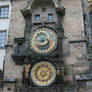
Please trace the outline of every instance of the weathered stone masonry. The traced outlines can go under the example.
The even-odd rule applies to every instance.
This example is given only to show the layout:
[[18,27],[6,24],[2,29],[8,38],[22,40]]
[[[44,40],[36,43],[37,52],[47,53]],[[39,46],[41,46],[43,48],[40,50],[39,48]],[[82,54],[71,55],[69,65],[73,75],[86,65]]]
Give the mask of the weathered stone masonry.
[[[61,3],[59,3],[65,7],[65,14],[62,19],[62,25],[64,32],[64,36],[62,40],[62,46],[61,44],[63,51],[63,64],[64,70],[63,79],[63,83],[61,84],[64,84],[62,88],[61,92],[91,92],[92,90],[92,78],[90,64],[91,64],[88,60],[87,48],[89,47],[88,44],[89,39],[86,38],[89,37],[90,28],[88,28],[89,22],[88,23],[88,14],[87,10],[89,7],[87,0],[61,0]],[[25,32],[26,33],[28,37],[28,33],[24,30],[28,30],[26,28],[27,25],[26,24],[27,22],[23,16],[21,12],[22,8],[23,10],[27,4],[26,0],[12,0],[12,5],[11,16],[10,27],[6,49],[5,63],[4,68],[4,77],[3,92],[8,92],[7,89],[11,87],[11,91],[9,92],[31,92],[29,89],[24,91],[23,86],[24,88],[23,80],[24,64],[17,65],[14,61],[12,57],[12,56],[15,52],[14,49],[16,46],[15,41],[16,43],[15,38],[19,38],[21,39],[17,39],[21,42],[25,36]],[[84,22],[84,17],[85,17],[85,21]],[[39,91],[39,88],[36,90]],[[8,80],[5,79],[9,78],[8,79]],[[56,91],[58,90],[56,89],[55,89]],[[32,0],[28,0],[30,1]],[[18,62],[20,62],[19,60]],[[34,90],[33,88],[32,90]],[[88,34],[85,34],[86,33]]]

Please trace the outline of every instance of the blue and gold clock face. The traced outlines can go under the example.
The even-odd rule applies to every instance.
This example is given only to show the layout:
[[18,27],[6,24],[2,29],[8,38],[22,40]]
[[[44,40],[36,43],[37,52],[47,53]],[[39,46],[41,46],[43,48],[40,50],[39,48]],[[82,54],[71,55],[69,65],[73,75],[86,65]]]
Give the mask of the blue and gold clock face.
[[44,62],[40,62],[34,65],[31,71],[31,78],[34,84],[36,84],[38,86],[46,86],[50,85],[54,80],[55,82],[56,74],[56,70],[54,65],[49,62],[43,61]]
[[38,53],[45,54],[45,53],[49,53],[55,49],[57,45],[57,35],[56,34],[52,29],[43,27],[44,28],[39,28],[34,31],[31,36],[30,45],[32,50]]

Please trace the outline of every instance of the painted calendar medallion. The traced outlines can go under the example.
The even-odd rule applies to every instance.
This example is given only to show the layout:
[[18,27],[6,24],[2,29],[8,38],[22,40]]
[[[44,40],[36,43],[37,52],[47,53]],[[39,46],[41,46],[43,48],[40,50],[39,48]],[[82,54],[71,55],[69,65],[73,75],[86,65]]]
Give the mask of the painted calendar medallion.
[[44,62],[40,62],[34,65],[31,71],[31,78],[34,84],[36,84],[38,86],[47,86],[54,82],[54,81],[56,77],[56,70],[54,65],[48,62],[42,61]]

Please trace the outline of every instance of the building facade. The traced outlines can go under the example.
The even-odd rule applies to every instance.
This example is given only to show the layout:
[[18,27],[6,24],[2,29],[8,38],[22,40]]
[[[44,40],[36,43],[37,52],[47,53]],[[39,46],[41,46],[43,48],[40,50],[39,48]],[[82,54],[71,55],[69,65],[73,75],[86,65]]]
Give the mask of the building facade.
[[4,61],[5,53],[5,46],[7,42],[7,39],[9,27],[10,16],[11,6],[11,2],[7,0],[8,1],[2,0],[4,1],[0,0],[0,92],[2,92],[2,84],[1,80],[2,82],[3,72],[2,74],[3,70]]
[[8,1],[3,1],[5,0],[2,1],[0,0],[0,69],[2,70],[3,69],[3,65],[5,53],[5,46],[7,38],[9,27],[10,15],[10,10],[11,12],[10,8],[11,10],[11,5],[10,1],[6,0]]
[[92,46],[91,41],[92,43],[92,37],[91,33],[92,29],[92,10],[91,12],[92,6],[92,2],[88,0],[26,0],[11,0],[12,7],[11,11],[10,28],[9,26],[8,38],[6,48],[6,52],[4,68],[3,90],[3,92],[42,92],[92,92],[92,67],[91,69],[92,61]]

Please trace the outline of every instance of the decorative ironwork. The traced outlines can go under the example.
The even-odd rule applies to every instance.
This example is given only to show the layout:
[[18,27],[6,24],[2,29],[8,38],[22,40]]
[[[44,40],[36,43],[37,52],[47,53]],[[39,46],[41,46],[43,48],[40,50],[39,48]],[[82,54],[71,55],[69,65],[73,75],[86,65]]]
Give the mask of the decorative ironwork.
[[24,49],[24,45],[23,45],[25,40],[24,40],[23,36],[22,38],[14,38],[14,42],[15,42],[13,46],[14,50],[14,52],[12,56],[12,58],[13,58],[15,63],[19,65],[22,65],[24,63],[25,57]]

